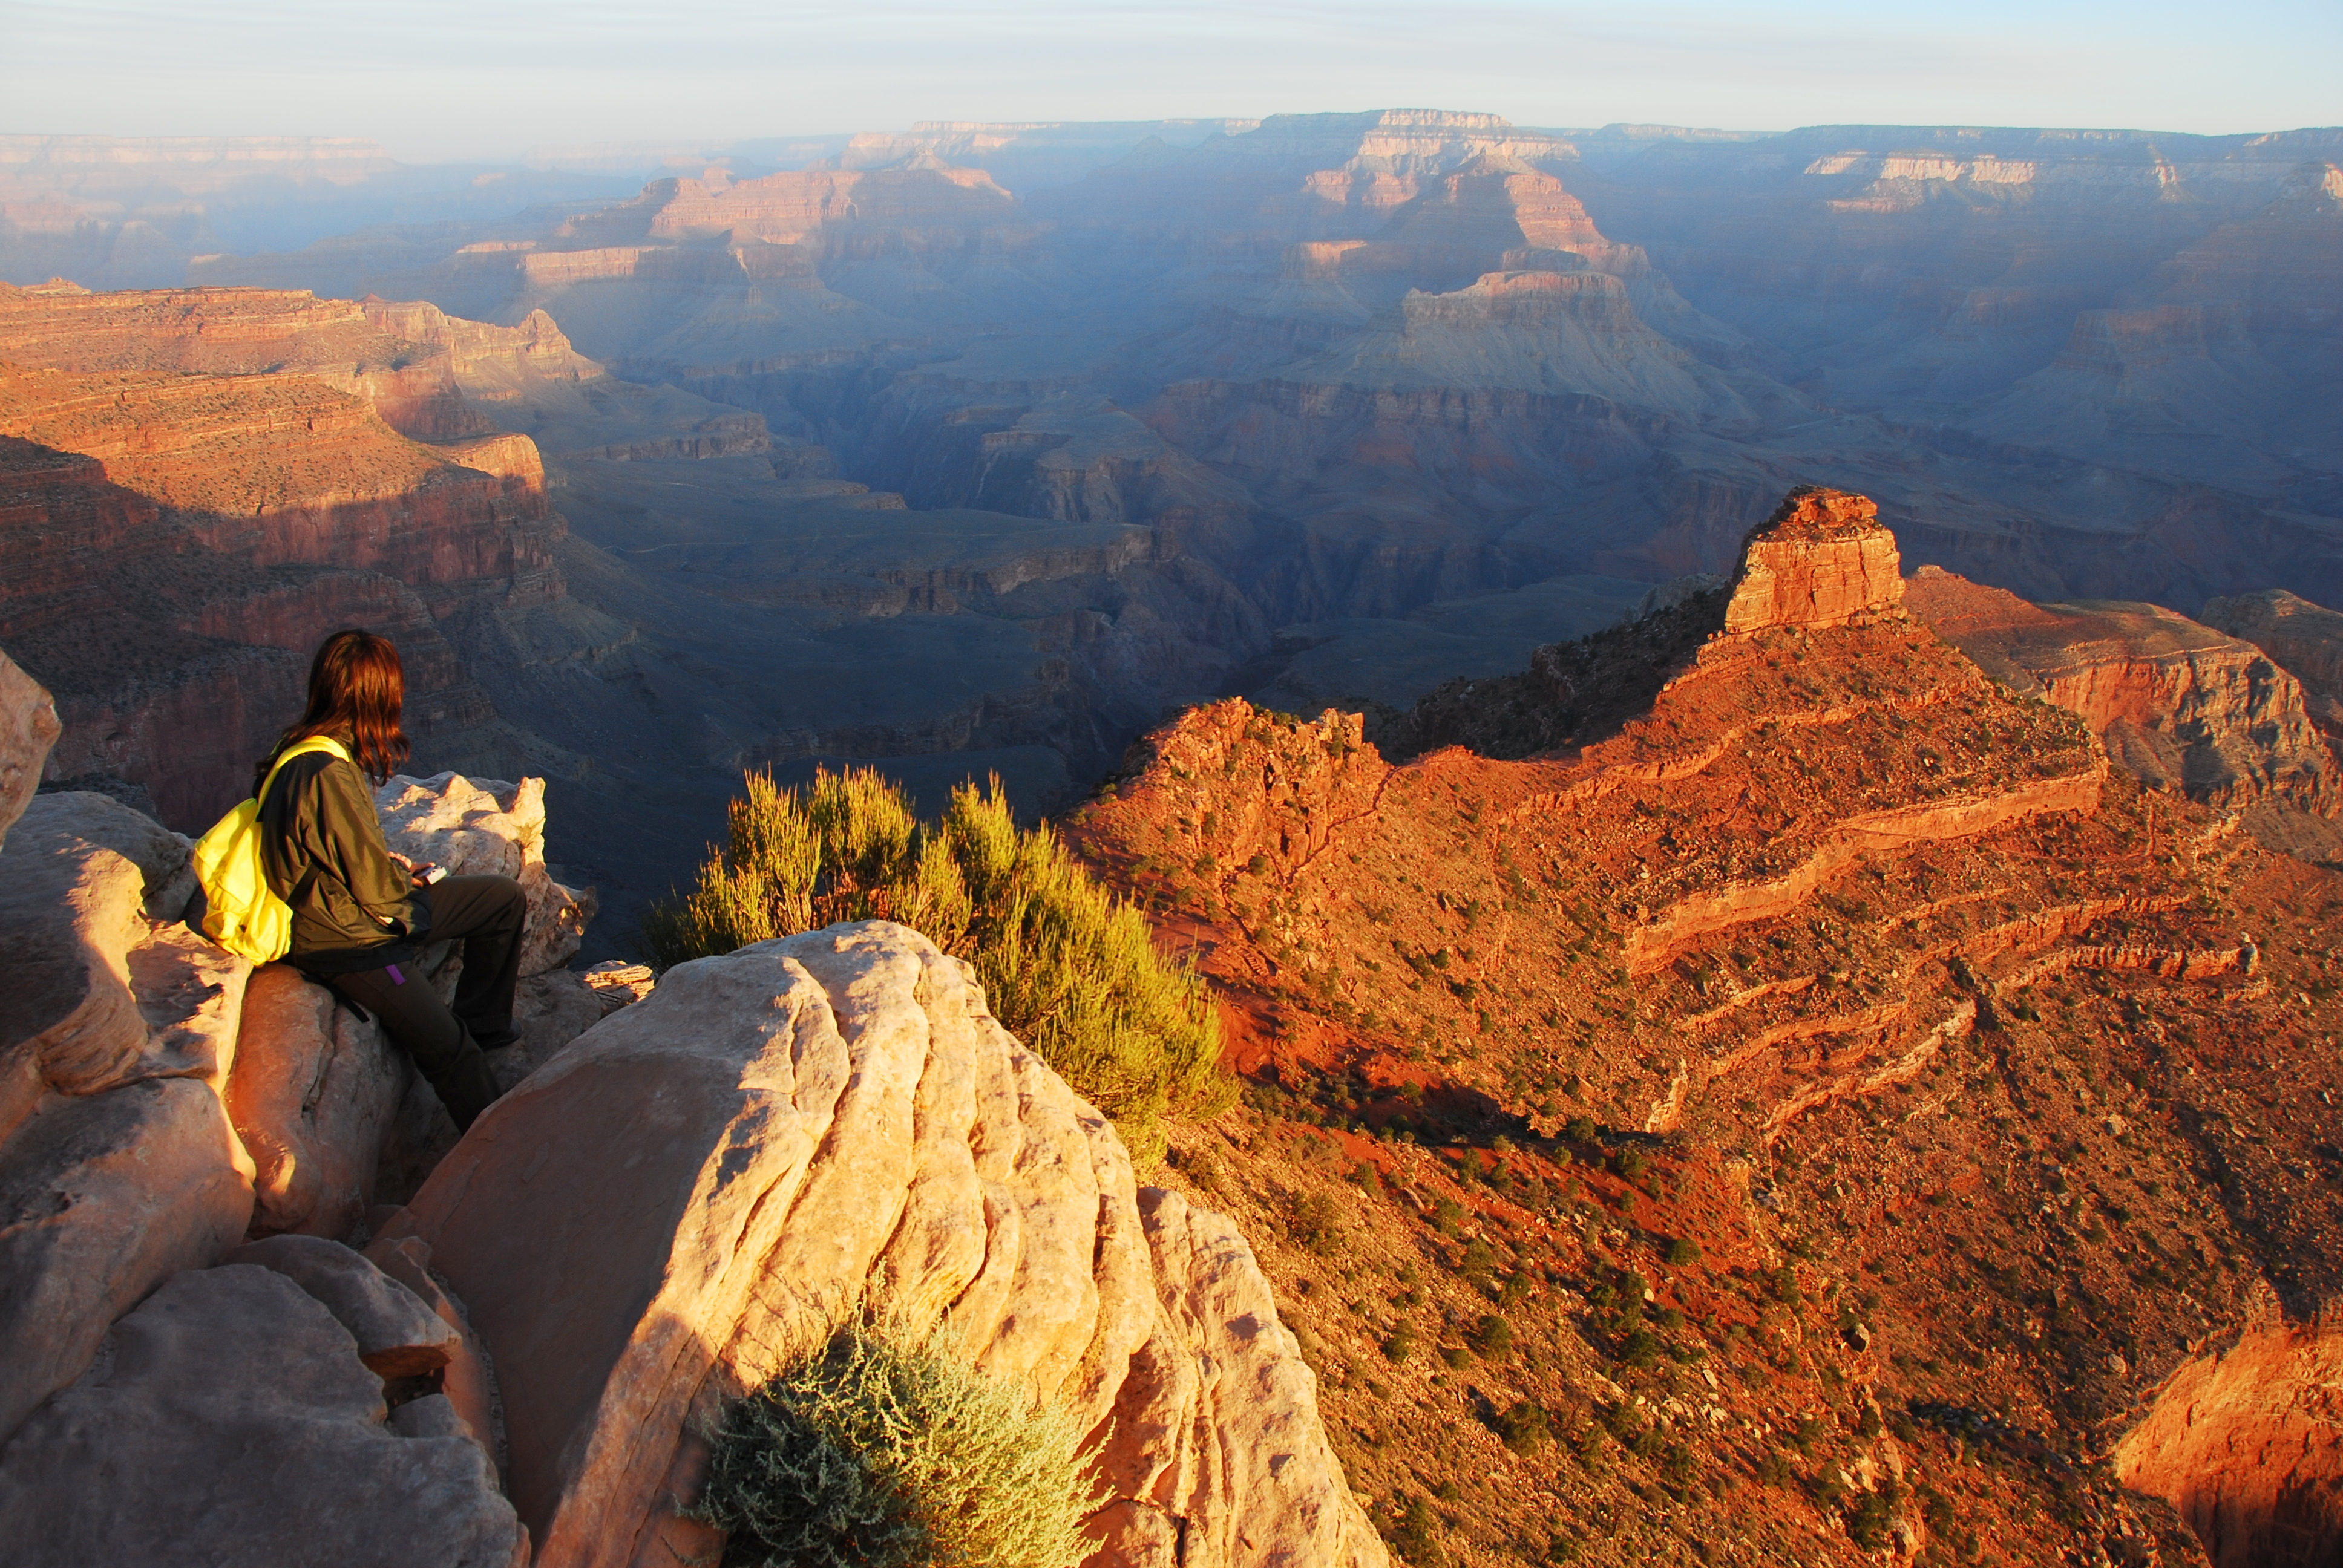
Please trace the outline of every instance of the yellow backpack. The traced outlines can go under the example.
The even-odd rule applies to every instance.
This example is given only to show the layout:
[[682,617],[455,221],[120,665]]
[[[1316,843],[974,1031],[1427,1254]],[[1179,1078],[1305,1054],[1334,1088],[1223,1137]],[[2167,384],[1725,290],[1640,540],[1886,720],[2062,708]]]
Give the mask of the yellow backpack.
[[292,910],[268,885],[260,848],[259,803],[285,764],[299,755],[325,753],[348,762],[350,754],[339,741],[323,736],[307,739],[287,749],[273,764],[256,798],[241,802],[212,827],[195,846],[194,868],[208,904],[201,922],[204,933],[228,951],[258,964],[282,958],[290,947]]

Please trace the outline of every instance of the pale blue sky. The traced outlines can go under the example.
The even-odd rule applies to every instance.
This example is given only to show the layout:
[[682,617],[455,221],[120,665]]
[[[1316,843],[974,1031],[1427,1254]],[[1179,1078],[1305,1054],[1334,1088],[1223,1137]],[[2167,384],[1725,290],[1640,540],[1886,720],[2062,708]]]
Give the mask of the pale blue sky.
[[1526,125],[1591,126],[1621,119],[1767,130],[1817,123],[2059,125],[2228,133],[2343,123],[2343,1],[1977,0],[1966,4],[1615,0],[1607,5],[1269,0],[1172,5],[1146,0],[1002,0],[990,5],[863,0],[851,4],[620,3],[617,0],[253,0],[207,5],[132,0],[66,5],[0,0],[0,132],[373,136],[401,158],[508,157],[534,144],[739,137],[906,126],[915,119],[1153,118],[1407,106],[1496,111]]

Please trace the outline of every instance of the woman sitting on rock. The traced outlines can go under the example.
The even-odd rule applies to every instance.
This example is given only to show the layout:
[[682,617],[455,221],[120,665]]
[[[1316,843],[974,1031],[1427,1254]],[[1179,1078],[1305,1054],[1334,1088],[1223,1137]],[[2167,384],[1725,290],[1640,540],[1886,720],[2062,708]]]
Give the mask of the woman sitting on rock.
[[[401,725],[404,673],[397,648],[387,638],[350,628],[328,636],[312,660],[306,711],[257,769],[256,789],[277,755],[302,739],[326,736],[341,743],[352,761],[317,751],[288,760],[259,801],[262,859],[269,885],[292,909],[290,962],[378,1019],[429,1081],[459,1129],[468,1128],[498,1094],[485,1052],[516,1041],[512,1013],[526,902],[519,883],[506,876],[452,876],[430,882],[430,868],[387,850],[367,779],[381,784],[410,753]],[[460,939],[463,968],[451,1011],[415,965],[419,945]]]

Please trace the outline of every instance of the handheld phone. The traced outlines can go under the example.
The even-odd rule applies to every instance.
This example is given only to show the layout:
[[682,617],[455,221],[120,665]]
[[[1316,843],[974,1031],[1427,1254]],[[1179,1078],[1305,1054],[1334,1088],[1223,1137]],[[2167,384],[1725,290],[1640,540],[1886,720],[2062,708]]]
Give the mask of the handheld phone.
[[434,885],[446,879],[450,874],[444,867],[433,865],[423,875],[423,880],[426,885]]

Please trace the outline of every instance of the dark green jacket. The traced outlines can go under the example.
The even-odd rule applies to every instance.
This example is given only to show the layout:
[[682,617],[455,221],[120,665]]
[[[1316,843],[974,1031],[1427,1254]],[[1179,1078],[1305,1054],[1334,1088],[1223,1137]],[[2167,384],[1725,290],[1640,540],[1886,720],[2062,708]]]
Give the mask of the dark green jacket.
[[402,869],[389,859],[371,792],[357,764],[315,752],[293,759],[279,770],[259,804],[262,859],[271,888],[292,910],[290,961],[315,974],[325,975],[380,968],[412,957],[412,940],[430,925],[427,900]]

